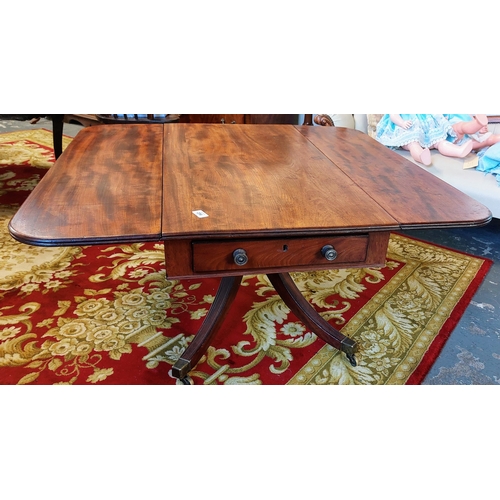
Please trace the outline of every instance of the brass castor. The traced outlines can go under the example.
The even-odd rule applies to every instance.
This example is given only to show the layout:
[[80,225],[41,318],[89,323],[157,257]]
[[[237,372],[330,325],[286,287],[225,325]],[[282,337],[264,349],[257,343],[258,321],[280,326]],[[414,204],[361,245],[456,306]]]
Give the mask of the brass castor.
[[354,368],[355,366],[356,368],[357,364],[354,354],[346,354],[347,357],[350,363]]
[[176,383],[176,385],[194,385],[194,380],[188,375],[181,379],[178,379]]

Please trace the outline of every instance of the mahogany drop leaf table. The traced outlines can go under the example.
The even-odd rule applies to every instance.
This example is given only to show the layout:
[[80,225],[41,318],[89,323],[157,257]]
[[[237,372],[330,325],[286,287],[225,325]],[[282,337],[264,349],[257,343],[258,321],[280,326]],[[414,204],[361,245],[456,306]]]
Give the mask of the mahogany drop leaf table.
[[326,322],[303,297],[290,277],[289,272],[348,267],[384,267],[390,232],[402,229],[435,228],[484,225],[492,219],[487,208],[360,132],[351,129],[285,125],[242,125],[167,123],[162,124],[98,125],[81,130],[10,221],[9,229],[12,236],[23,243],[44,246],[74,246],[164,241],[166,275],[171,278],[220,277],[221,283],[213,304],[198,333],[173,367],[172,374],[184,383],[190,383],[189,372],[195,367],[223,322],[244,274],[266,274],[291,311],[318,337],[345,353],[351,364],[355,365],[356,343]]

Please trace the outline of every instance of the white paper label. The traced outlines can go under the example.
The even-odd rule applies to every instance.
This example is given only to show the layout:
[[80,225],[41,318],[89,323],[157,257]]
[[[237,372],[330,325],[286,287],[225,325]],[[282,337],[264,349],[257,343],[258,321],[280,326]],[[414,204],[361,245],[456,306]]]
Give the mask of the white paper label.
[[202,210],[196,210],[192,212],[195,215],[199,218],[203,218],[208,217],[208,214],[206,213]]

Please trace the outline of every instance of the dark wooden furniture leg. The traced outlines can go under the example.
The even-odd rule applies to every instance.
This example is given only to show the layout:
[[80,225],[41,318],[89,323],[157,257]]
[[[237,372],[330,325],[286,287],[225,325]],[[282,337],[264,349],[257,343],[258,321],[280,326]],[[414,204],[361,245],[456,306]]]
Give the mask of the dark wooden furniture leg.
[[54,154],[56,161],[62,153],[62,145],[63,129],[64,115],[49,115],[52,121],[53,127],[53,138]]
[[297,287],[288,273],[280,273],[278,274],[268,274],[268,278],[275,289],[290,309],[297,317],[300,321],[320,338],[330,345],[345,353],[352,366],[356,366],[355,352],[357,348],[355,341],[343,335],[326,321],[319,314],[308,302]]
[[[222,278],[214,301],[201,327],[188,347],[174,365],[172,369],[172,375],[188,386],[192,382],[188,375],[190,371],[194,368],[208,348],[212,339],[224,320],[238,291],[242,277],[226,277]],[[268,274],[271,283],[285,303],[301,322],[326,343],[345,353],[352,366],[356,366],[355,353],[357,347],[355,342],[342,334],[321,317],[303,296],[288,273]]]
[[213,303],[200,329],[195,336],[191,343],[174,365],[172,369],[172,375],[182,381],[184,384],[189,385],[188,373],[193,369],[206,351],[211,342],[211,340],[221,325],[238,291],[242,278],[241,276],[222,278]]

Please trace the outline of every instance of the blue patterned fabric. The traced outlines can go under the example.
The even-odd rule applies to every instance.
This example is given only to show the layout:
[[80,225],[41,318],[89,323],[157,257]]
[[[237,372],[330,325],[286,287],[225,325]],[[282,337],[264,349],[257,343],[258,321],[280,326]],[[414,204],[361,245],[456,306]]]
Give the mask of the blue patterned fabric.
[[478,153],[479,161],[478,166],[475,168],[478,170],[486,173],[490,173],[496,176],[497,183],[500,185],[500,143],[497,143],[483,150]]
[[459,122],[463,121],[466,122],[471,121],[473,120],[473,116],[469,114],[444,114],[443,116],[447,119],[449,120],[452,125]]
[[[472,134],[464,134],[462,138],[457,141],[456,137],[450,136],[446,139],[450,142],[455,143],[459,145],[465,142],[470,139],[473,139],[479,142],[484,141],[487,136],[492,134],[486,133],[482,135],[479,131]],[[460,122],[468,122],[474,119],[473,115],[467,114],[444,114],[445,118],[453,125]]]
[[[133,119],[136,115],[134,114],[117,114],[116,116],[119,118],[128,118]],[[164,118],[168,115],[166,114],[154,114],[153,116],[155,119]],[[137,114],[138,119],[139,118],[147,118],[147,114]]]
[[420,144],[420,146],[429,148],[442,141],[447,139],[448,136],[457,137],[450,122],[446,119],[444,115],[439,114],[435,115],[431,114],[401,114],[402,119],[412,121],[412,126],[406,130],[392,122],[389,114],[385,114],[379,122],[377,126],[376,135],[376,139],[383,144],[392,148],[398,148],[416,142]]

